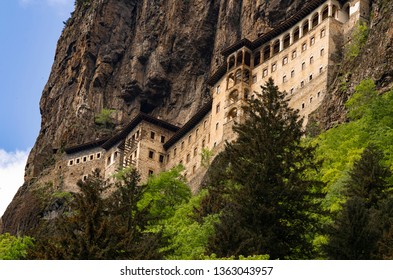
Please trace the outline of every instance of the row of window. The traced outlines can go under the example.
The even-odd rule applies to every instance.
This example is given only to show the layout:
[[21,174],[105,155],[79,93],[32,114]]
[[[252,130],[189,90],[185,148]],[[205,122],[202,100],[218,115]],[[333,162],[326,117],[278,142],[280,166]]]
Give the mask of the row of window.
[[[303,102],[301,106],[302,111],[304,108],[305,110],[306,104],[304,102]],[[309,103],[310,105],[313,101],[313,97],[312,95],[309,99]],[[319,99],[320,98],[320,94],[322,93],[318,92],[316,97]]]
[[[264,78],[268,76],[269,75],[269,71],[267,66],[266,68],[263,69],[262,74],[262,78]],[[277,62],[273,62],[271,66],[271,71],[272,73],[276,71],[278,66]],[[284,66],[284,65],[288,64],[288,56],[285,56],[282,61],[282,65]],[[292,53],[292,60],[293,60],[297,57],[296,52],[296,50],[295,49]],[[324,56],[325,52],[325,48],[321,48],[320,52],[320,56]],[[313,64],[314,62],[314,57],[312,54],[309,59],[310,64]],[[304,60],[302,63],[302,70],[304,70],[306,64]]]
[[[150,133],[150,139],[154,140],[159,136],[155,134],[157,133],[153,131],[152,131]],[[161,143],[165,143],[166,139],[166,137],[162,135],[159,137]]]
[[85,163],[91,161],[96,160],[101,158],[101,152],[97,152],[99,153],[84,156],[73,159],[70,159],[68,162],[68,166],[79,165],[77,164]]

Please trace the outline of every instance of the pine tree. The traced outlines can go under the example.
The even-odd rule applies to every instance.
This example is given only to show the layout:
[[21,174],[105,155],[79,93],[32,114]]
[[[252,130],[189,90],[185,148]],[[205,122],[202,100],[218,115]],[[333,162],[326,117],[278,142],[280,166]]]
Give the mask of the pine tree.
[[348,197],[347,201],[343,204],[343,208],[328,229],[329,243],[325,246],[325,250],[329,258],[334,259],[377,259],[386,258],[392,255],[392,251],[389,247],[392,242],[393,214],[393,202],[389,194],[390,187],[387,179],[391,176],[390,169],[382,164],[383,154],[378,148],[373,145],[369,145],[364,150],[359,160],[355,162],[353,167],[349,174],[349,179],[345,185]]
[[383,165],[382,162],[384,156],[382,151],[377,148],[376,146],[372,144],[365,148],[359,160],[355,162],[353,167],[349,174],[350,178],[346,184],[348,195],[351,197],[357,196],[363,198],[365,201],[367,208],[378,207],[378,202],[387,197],[388,184],[387,180],[391,175],[390,169]]
[[238,138],[234,143],[228,143],[224,152],[226,167],[218,170],[229,170],[221,180],[215,178],[215,182],[220,181],[231,190],[225,207],[222,211],[220,223],[216,227],[216,232],[209,245],[209,253],[215,253],[220,257],[259,255],[268,253],[272,259],[308,258],[313,254],[311,242],[312,235],[316,230],[317,223],[315,214],[319,212],[318,204],[316,199],[320,194],[321,183],[308,178],[306,174],[318,166],[314,159],[314,148],[305,146],[300,142],[303,135],[302,124],[303,120],[298,116],[298,111],[290,108],[285,98],[285,93],[279,91],[271,78],[262,88],[262,94],[247,104],[245,122],[233,126]]

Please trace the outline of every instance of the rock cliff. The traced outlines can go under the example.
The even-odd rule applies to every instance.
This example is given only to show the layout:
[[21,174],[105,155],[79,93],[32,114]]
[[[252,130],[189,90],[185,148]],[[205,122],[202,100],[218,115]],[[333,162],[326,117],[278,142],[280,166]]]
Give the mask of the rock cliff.
[[[59,39],[50,77],[43,91],[40,106],[42,118],[41,130],[27,163],[25,183],[19,190],[3,217],[3,231],[16,232],[29,232],[36,224],[36,219],[41,214],[31,192],[45,182],[44,178],[53,172],[55,164],[65,146],[79,144],[100,138],[111,132],[95,125],[94,118],[104,107],[115,110],[115,130],[119,129],[140,111],[146,112],[178,125],[182,124],[192,116],[209,97],[206,81],[209,76],[222,62],[221,50],[243,37],[253,40],[301,8],[307,1],[296,0],[79,0]],[[353,84],[364,77],[371,76],[385,86],[392,82],[392,23],[390,17],[392,10],[387,0],[374,0],[369,40],[357,63],[342,68],[339,73],[351,73],[348,83]],[[321,121],[321,127],[328,127],[335,122],[344,120],[343,104],[348,96],[333,88],[331,96],[324,104],[316,117]],[[377,47],[380,56],[372,55]]]

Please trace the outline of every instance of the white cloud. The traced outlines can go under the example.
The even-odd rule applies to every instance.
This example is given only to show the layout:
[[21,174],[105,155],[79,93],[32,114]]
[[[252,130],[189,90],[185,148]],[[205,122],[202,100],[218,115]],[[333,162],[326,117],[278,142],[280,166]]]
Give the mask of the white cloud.
[[23,183],[24,179],[24,170],[28,155],[29,151],[24,151],[8,152],[0,149],[0,216],[2,216],[8,205],[11,201],[18,189]]

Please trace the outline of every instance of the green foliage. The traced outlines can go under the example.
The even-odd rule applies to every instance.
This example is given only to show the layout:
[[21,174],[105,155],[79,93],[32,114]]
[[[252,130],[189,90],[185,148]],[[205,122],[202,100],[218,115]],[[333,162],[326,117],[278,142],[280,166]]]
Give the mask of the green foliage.
[[149,177],[146,190],[142,199],[139,201],[138,205],[141,209],[150,205],[150,214],[154,220],[166,219],[173,216],[177,206],[189,200],[191,196],[191,191],[187,184],[185,178],[180,174],[184,170],[183,166],[179,165],[168,171]]
[[256,255],[245,257],[241,255],[237,257],[233,256],[225,258],[218,258],[216,254],[211,254],[210,256],[206,256],[205,255],[204,260],[268,260],[270,259],[269,255]]
[[353,59],[358,56],[360,52],[364,46],[366,42],[368,37],[369,29],[366,23],[360,22],[354,29],[352,36],[352,40],[348,46],[347,47],[346,52],[345,54],[347,59]]
[[188,203],[191,196],[190,190],[181,174],[183,167],[177,166],[169,171],[150,177],[147,185],[139,185],[140,175],[134,168],[123,169],[114,176],[116,180],[115,185],[109,185],[100,177],[98,169],[84,181],[78,181],[79,192],[71,194],[59,192],[54,196],[64,198],[69,201],[69,210],[51,223],[55,225],[55,230],[49,234],[41,236],[35,249],[29,256],[36,259],[163,259],[163,253],[158,249],[168,246],[166,239],[175,237],[168,233],[163,237],[163,229],[168,220],[172,218],[180,205]]
[[81,6],[83,6],[85,9],[85,7],[89,7],[91,4],[91,0],[75,0],[75,4],[74,5],[78,7]]
[[[392,165],[393,161],[393,90],[382,95],[377,95],[375,89],[374,83],[370,80],[364,80],[355,88],[355,92],[346,105],[349,111],[348,114],[352,121],[342,124],[323,133],[319,137],[311,142],[318,146],[317,153],[317,157],[323,161],[321,172],[321,180],[326,183],[327,196],[323,206],[333,212],[341,209],[341,204],[345,199],[344,191],[346,178],[355,161],[359,159],[362,152],[368,144],[372,143],[381,149],[386,156],[383,161],[388,165]],[[392,177],[390,177],[388,182],[393,182]]]
[[268,255],[274,259],[310,258],[313,254],[312,237],[317,229],[317,215],[319,211],[317,200],[320,195],[321,183],[307,177],[310,169],[314,169],[319,165],[314,160],[314,148],[303,146],[300,139],[303,135],[302,122],[297,112],[290,108],[285,100],[285,95],[278,90],[271,78],[262,89],[262,94],[250,102],[246,111],[247,117],[244,123],[236,125],[234,129],[238,136],[236,141],[227,145],[222,163],[225,167],[218,169],[222,175],[222,179],[216,178],[217,188],[226,190],[228,198],[224,200],[224,207],[221,212],[220,221],[215,227],[215,234],[209,242],[209,254],[214,253],[220,258],[233,256]]
[[[371,144],[363,152],[360,159],[356,161],[353,167],[349,173],[349,177],[345,184],[346,192],[349,198],[344,204],[342,210],[334,221],[333,225],[328,229],[329,241],[325,246],[325,250],[330,258],[335,259],[380,259],[381,257],[378,242],[383,243],[390,238],[389,234],[393,227],[393,212],[390,204],[391,200],[387,193],[391,187],[387,182],[387,178],[391,176],[390,170],[382,164],[383,155],[381,151]],[[383,256],[391,255],[391,251],[383,253]]]
[[209,237],[214,233],[214,223],[218,221],[218,216],[217,214],[204,217],[201,221],[197,221],[197,218],[194,212],[199,206],[202,199],[207,196],[207,191],[201,191],[198,195],[191,198],[190,201],[179,206],[173,216],[164,222],[163,226],[164,226],[163,234],[168,238],[168,245],[161,250],[166,253],[166,259],[177,259],[186,260],[205,259],[204,253]]
[[214,154],[214,152],[213,151],[208,149],[209,148],[202,148],[201,155],[201,165],[206,168],[208,168],[210,166],[212,158],[213,158]]
[[113,122],[112,115],[115,111],[115,110],[103,108],[99,114],[95,117],[95,123],[105,128],[109,129],[113,128],[114,124]]
[[369,79],[361,81],[359,85],[355,87],[355,92],[351,98],[347,101],[346,106],[349,111],[348,116],[353,120],[359,119],[366,114],[368,110],[370,110],[369,106],[371,101],[376,97],[377,93],[376,89],[375,84],[372,80]]
[[28,250],[34,246],[34,240],[30,237],[27,236],[23,237],[17,237],[13,236],[8,233],[0,235],[0,260],[19,260],[26,259]]

